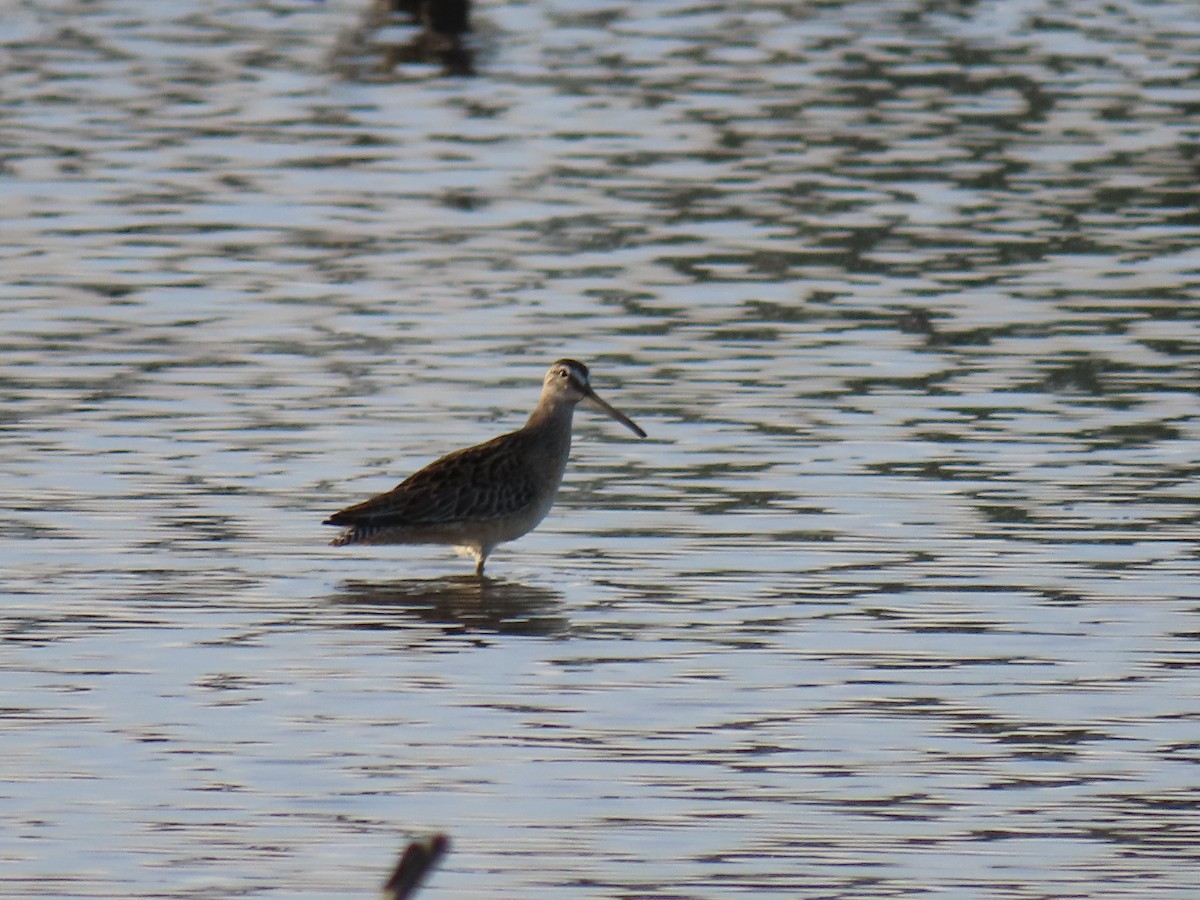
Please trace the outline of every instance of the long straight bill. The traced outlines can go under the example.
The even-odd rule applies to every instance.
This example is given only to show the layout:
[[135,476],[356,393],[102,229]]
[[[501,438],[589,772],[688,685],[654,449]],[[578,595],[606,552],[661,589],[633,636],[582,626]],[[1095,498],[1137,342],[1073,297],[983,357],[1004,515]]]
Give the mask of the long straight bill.
[[629,418],[603,400],[593,391],[589,389],[585,399],[595,408],[626,427],[641,438],[646,438],[646,433]]

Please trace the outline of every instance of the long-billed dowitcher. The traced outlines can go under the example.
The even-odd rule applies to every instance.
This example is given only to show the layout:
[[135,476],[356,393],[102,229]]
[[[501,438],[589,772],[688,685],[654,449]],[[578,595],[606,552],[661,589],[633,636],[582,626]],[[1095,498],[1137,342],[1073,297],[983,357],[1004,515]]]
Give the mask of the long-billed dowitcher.
[[414,473],[390,491],[333,514],[323,524],[347,527],[347,531],[331,543],[336,546],[351,544],[448,544],[476,560],[476,575],[481,577],[486,559],[498,544],[516,539],[538,526],[552,506],[568,460],[574,408],[581,400],[627,427],[641,438],[646,433],[630,419],[600,398],[590,386],[588,368],[580,362],[563,358],[552,365],[545,376],[539,402],[522,428],[478,445],[450,453]]

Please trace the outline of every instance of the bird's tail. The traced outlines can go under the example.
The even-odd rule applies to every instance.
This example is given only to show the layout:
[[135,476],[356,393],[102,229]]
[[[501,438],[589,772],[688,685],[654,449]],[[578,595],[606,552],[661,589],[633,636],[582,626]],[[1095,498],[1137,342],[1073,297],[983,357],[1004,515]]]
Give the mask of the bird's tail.
[[357,529],[350,529],[329,542],[331,546],[343,546],[358,543],[360,539],[358,535]]
[[361,542],[372,530],[369,526],[361,523],[346,522],[337,514],[325,520],[322,524],[346,528],[344,532],[330,542],[331,546],[341,546],[355,544]]

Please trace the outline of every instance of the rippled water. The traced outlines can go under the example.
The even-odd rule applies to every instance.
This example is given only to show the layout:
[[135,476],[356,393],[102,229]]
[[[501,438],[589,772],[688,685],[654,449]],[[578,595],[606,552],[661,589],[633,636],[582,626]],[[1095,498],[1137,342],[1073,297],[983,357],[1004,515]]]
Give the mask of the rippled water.
[[[701,0],[479,2],[475,78],[443,78],[437,65],[383,66],[404,29],[363,29],[365,8],[339,2],[49,2],[0,5],[0,246],[0,490],[6,501],[0,622],[0,894],[13,897],[369,897],[407,837],[445,829],[455,842],[427,897],[1185,897],[1200,857],[1197,504],[1200,370],[1199,16],[1191,3],[708,2]],[[597,388],[650,432],[646,442],[585,411],[560,504],[538,531],[494,554],[485,584],[441,548],[330,549],[325,514],[390,486],[433,456],[521,424],[548,361],[567,354],[590,362]]]

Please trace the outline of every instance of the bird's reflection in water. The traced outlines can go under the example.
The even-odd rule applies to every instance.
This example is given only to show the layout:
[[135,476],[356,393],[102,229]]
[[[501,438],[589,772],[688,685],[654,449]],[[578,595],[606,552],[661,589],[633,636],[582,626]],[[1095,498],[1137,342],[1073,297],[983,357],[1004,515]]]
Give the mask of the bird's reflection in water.
[[[545,588],[508,581],[463,575],[431,579],[417,579],[382,582],[347,581],[331,599],[335,604],[355,607],[355,626],[367,628],[393,628],[397,626],[397,617],[415,619],[443,626],[452,631],[541,636],[556,636],[568,631],[569,621],[561,614],[562,594]],[[362,613],[374,613],[365,619]]]

